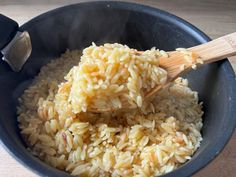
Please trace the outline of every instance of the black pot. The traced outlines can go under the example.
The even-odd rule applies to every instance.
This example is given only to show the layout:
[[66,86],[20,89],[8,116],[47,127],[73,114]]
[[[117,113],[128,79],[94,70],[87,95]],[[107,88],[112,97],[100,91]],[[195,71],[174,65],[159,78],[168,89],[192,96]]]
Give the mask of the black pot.
[[[60,8],[41,15],[23,25],[20,30],[27,30],[31,37],[32,49],[32,53],[30,57],[22,70],[18,73],[13,72],[5,62],[1,61],[0,67],[0,136],[2,143],[5,147],[18,161],[38,174],[44,176],[61,177],[70,175],[47,165],[32,155],[27,151],[18,129],[16,118],[16,109],[17,99],[26,87],[28,83],[39,71],[41,67],[52,59],[57,57],[67,49],[81,49],[90,45],[93,41],[98,44],[109,42],[119,42],[141,50],[149,49],[154,46],[161,49],[169,51],[179,47],[189,47],[209,41],[209,37],[195,27],[183,20],[175,16],[161,10],[137,4],[121,2],[90,2],[72,5]],[[236,101],[236,86],[235,75],[227,59],[219,62],[204,66],[194,71],[189,72],[185,77],[189,79],[191,88],[199,92],[200,100],[204,102],[204,125],[202,130],[203,140],[200,147],[194,155],[191,160],[186,163],[176,170],[163,176],[171,176],[180,177],[189,176],[202,168],[212,160],[223,149],[233,132],[236,121],[235,113]]]

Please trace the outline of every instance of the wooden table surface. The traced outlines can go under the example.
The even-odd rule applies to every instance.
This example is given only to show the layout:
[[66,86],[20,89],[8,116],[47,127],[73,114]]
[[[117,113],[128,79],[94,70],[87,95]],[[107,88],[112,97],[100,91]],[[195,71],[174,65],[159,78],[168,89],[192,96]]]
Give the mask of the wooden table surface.
[[[236,31],[236,1],[232,0],[200,0],[196,1],[186,0],[150,0],[146,1],[142,0],[129,0],[132,2],[137,2],[153,6],[170,12],[185,19],[199,28],[212,38],[218,37],[222,35]],[[0,13],[8,16],[16,20],[20,24],[24,23],[35,16],[47,11],[61,6],[78,2],[82,0],[0,0]],[[236,177],[236,134],[235,132],[230,141],[225,148],[216,159],[198,173],[193,176],[195,177]],[[32,172],[24,167],[10,156],[0,144],[0,177],[38,177]],[[230,59],[235,71],[236,71],[236,57]]]

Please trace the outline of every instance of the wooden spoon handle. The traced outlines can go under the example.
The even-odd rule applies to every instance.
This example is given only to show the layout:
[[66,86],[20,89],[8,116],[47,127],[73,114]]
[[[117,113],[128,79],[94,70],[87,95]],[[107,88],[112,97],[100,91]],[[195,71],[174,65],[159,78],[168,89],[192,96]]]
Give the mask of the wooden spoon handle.
[[196,53],[203,59],[204,63],[209,63],[217,61],[221,59],[235,55],[236,55],[236,32],[229,34],[211,41],[207,43],[187,49]]

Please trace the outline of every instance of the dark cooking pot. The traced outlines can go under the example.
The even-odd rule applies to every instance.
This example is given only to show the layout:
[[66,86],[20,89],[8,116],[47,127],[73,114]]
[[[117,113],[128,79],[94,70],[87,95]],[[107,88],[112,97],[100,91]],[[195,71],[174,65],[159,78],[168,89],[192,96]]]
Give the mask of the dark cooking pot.
[[[142,5],[122,2],[87,2],[68,6],[57,9],[44,14],[37,17],[20,27],[20,31],[28,31],[31,37],[32,49],[32,54],[21,71],[17,73],[13,72],[5,62],[1,61],[0,67],[0,136],[2,143],[5,147],[18,161],[38,174],[44,176],[60,177],[65,176],[71,176],[66,173],[49,166],[42,162],[27,151],[24,143],[20,135],[16,119],[16,100],[26,87],[32,78],[36,76],[42,66],[52,59],[57,57],[67,49],[81,49],[90,45],[93,41],[98,44],[109,42],[119,42],[141,50],[149,49],[154,46],[164,50],[172,50],[178,47],[189,47],[206,42],[210,39],[204,33],[185,21],[175,16],[160,10]],[[235,75],[227,59],[219,62],[201,67],[198,70],[189,72],[186,76],[189,80],[191,88],[199,92],[200,100],[204,102],[204,125],[202,130],[203,140],[200,147],[194,155],[192,159],[176,170],[163,176],[171,176],[180,177],[189,176],[203,167],[208,163],[223,149],[233,132],[236,121],[235,115],[236,99],[236,86]]]

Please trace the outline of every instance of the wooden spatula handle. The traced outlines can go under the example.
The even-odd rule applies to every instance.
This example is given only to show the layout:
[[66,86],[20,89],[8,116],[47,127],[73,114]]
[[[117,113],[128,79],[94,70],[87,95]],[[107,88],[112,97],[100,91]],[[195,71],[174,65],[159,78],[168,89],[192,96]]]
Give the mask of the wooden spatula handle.
[[224,36],[213,40],[207,43],[190,48],[188,49],[198,54],[204,61],[204,63],[209,63],[220,60],[220,59],[236,55],[236,32]]

